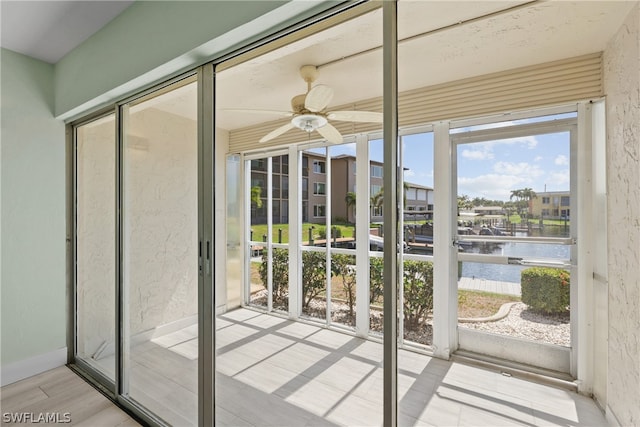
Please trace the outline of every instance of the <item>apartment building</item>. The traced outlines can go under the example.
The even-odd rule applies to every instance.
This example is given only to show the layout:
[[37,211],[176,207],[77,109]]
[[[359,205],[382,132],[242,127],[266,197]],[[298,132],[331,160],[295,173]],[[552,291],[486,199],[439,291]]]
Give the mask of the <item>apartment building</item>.
[[569,191],[558,191],[556,192],[544,192],[536,193],[536,197],[531,199],[529,202],[529,212],[534,218],[547,219],[568,219],[571,214],[571,196]]

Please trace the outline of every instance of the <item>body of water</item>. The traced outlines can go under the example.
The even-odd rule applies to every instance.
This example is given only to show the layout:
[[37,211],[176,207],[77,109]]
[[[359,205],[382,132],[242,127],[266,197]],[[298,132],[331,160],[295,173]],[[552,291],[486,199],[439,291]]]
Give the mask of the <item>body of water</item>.
[[[489,254],[530,259],[567,260],[570,259],[570,245],[543,244],[523,242],[497,243],[476,243],[464,252],[475,253]],[[490,280],[519,283],[521,279],[521,271],[530,267],[526,266],[495,264],[464,262],[462,266],[462,276],[480,278]],[[541,232],[534,230],[538,236],[553,237],[568,237],[567,230],[563,227],[547,227]]]

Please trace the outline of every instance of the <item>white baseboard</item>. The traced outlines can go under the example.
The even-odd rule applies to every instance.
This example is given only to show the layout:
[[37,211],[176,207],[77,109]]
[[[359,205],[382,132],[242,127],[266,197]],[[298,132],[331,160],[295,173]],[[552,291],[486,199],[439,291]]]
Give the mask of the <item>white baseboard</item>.
[[67,364],[67,347],[50,352],[27,359],[8,364],[0,368],[0,386],[4,386],[58,367]]
[[616,427],[622,426],[621,425],[621,424],[611,409],[609,405],[606,405],[605,417],[609,426]]

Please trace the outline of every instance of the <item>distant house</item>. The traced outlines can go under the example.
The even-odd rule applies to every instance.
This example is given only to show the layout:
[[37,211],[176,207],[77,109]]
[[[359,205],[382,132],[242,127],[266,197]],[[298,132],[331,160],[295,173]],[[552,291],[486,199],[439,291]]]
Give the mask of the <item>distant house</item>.
[[498,215],[501,216],[505,215],[506,213],[503,207],[501,206],[481,206],[477,207],[474,207],[472,211],[480,216]]
[[424,186],[417,184],[406,182],[407,186],[405,193],[405,202],[404,213],[405,219],[433,219],[434,199],[434,190],[432,187]]
[[569,191],[560,191],[558,192],[545,192],[537,193],[537,197],[529,201],[529,212],[534,218],[549,219],[562,219],[570,217],[570,208],[571,200]]

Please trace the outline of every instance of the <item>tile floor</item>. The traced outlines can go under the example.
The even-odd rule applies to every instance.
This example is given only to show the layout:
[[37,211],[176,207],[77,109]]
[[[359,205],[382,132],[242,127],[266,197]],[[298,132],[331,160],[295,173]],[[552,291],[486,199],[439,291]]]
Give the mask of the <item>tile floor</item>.
[[[381,344],[305,323],[292,321],[246,309],[238,309],[217,317],[216,399],[217,425],[232,426],[381,426],[383,413],[383,376]],[[400,349],[398,359],[399,426],[603,426],[607,423],[593,400],[573,392],[460,363],[442,360]],[[197,348],[194,328],[142,344],[132,351],[132,397],[162,416],[173,425],[187,425],[196,423],[197,393]]]

